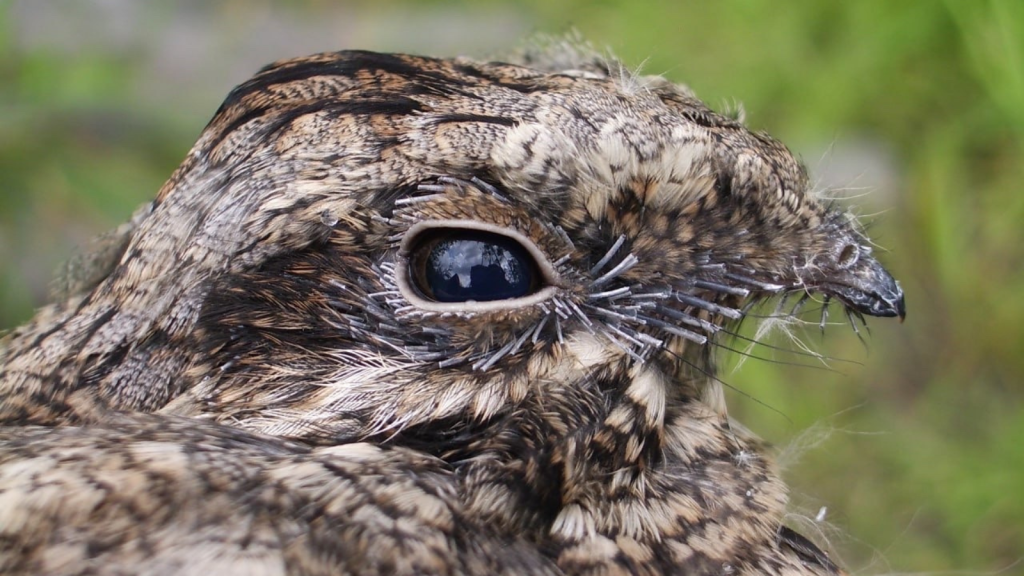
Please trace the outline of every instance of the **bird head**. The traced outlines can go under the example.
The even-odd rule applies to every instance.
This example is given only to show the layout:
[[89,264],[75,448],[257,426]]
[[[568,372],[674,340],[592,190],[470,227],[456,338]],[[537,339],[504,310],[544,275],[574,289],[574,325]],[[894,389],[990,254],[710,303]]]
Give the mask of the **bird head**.
[[520,411],[526,401],[563,403],[599,413],[623,393],[648,408],[652,422],[663,417],[665,403],[711,384],[691,369],[751,303],[789,292],[838,300],[851,315],[904,316],[903,291],[872,255],[869,242],[849,216],[811,195],[805,171],[782,144],[706,107],[682,85],[629,73],[601,57],[525,59],[529,66],[350,51],[274,63],[232,92],[153,204],[140,212],[121,260],[78,309],[84,320],[76,361],[106,406],[203,416],[259,432],[318,442],[397,437],[411,429],[490,421]]

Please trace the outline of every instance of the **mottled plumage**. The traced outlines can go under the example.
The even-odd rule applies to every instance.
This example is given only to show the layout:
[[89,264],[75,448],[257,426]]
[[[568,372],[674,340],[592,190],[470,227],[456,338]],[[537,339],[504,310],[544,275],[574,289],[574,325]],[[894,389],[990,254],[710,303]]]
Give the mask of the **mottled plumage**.
[[[232,92],[171,180],[66,285],[66,297],[5,338],[0,350],[0,572],[7,574],[498,574],[833,574],[839,571],[826,554],[782,524],[788,497],[763,444],[729,420],[712,362],[713,345],[752,303],[783,293],[819,294],[839,300],[850,315],[904,316],[900,287],[870,255],[869,243],[849,217],[810,195],[806,173],[781,143],[711,111],[685,88],[658,77],[635,77],[615,63],[565,48],[519,57],[524,65],[342,51],[275,63]],[[461,229],[521,247],[534,271],[529,295],[492,301],[437,302],[421,286],[424,243]]]

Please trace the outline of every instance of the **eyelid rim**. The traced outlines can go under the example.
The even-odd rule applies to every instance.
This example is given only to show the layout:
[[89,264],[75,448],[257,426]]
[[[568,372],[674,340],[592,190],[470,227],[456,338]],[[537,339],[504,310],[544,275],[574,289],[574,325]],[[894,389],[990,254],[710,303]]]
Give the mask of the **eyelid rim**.
[[[398,250],[395,280],[400,291],[411,304],[425,311],[443,313],[475,313],[510,310],[532,306],[545,301],[554,296],[558,291],[560,277],[548,259],[530,239],[516,230],[473,220],[444,219],[418,222],[409,228],[405,233]],[[423,299],[411,285],[409,268],[412,245],[416,238],[428,230],[439,228],[474,230],[487,232],[511,238],[520,244],[533,257],[542,276],[545,287],[530,295],[517,298],[487,301],[449,302],[435,302]]]

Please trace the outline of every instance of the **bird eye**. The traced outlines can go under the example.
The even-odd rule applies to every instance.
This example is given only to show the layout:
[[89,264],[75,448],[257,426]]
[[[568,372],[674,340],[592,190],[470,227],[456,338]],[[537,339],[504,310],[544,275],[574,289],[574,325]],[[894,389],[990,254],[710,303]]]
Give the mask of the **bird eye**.
[[492,301],[518,298],[532,294],[540,288],[542,275],[534,258],[529,251],[513,238],[492,232],[464,229],[435,229],[419,235],[410,250],[410,282],[425,299],[440,302]]

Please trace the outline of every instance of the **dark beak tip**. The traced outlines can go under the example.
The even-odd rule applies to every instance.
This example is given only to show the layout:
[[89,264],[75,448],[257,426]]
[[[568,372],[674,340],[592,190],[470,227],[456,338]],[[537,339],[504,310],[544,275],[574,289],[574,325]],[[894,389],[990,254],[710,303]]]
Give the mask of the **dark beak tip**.
[[896,317],[901,324],[904,322],[906,315],[905,299],[901,289],[887,294],[876,294],[871,297],[873,301],[872,308],[874,309],[872,315],[883,317]]
[[893,301],[893,307],[901,325],[904,321],[906,316],[906,309],[904,293],[898,281],[894,281],[895,287],[895,297]]
[[876,280],[869,297],[881,308],[879,316],[897,317],[901,325],[904,321],[906,316],[906,309],[904,292],[899,282],[892,277],[889,273],[876,264],[880,271],[876,276]]

